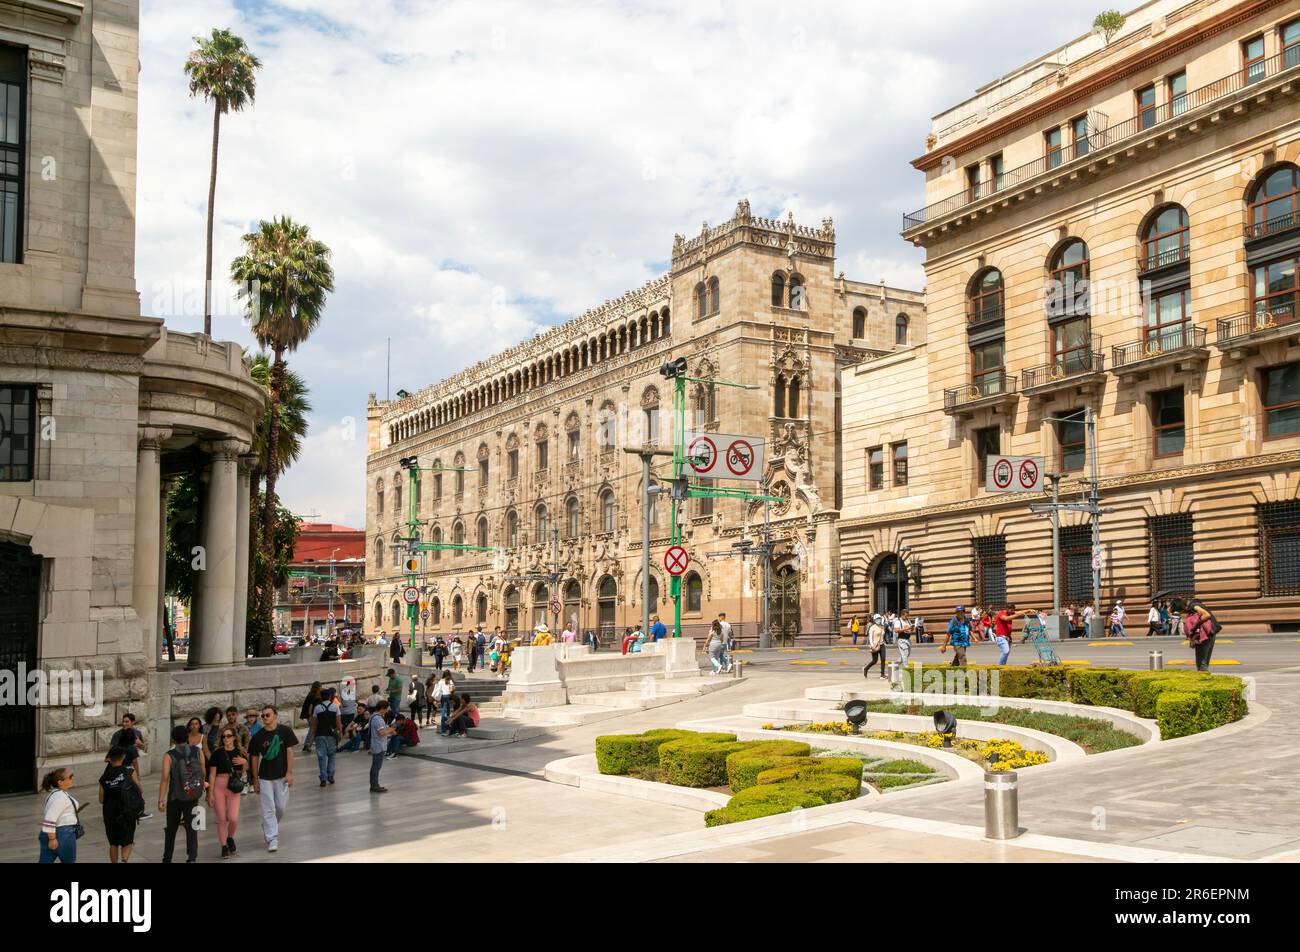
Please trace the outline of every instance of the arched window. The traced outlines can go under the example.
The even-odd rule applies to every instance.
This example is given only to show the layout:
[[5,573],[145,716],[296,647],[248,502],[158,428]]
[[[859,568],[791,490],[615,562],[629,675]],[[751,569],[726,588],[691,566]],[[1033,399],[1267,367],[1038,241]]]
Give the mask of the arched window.
[[787,417],[796,419],[799,415],[800,378],[796,375],[791,378],[788,386],[787,397]]
[[394,512],[400,513],[402,510],[402,493],[401,484],[395,480],[394,483],[393,490]]
[[718,277],[712,277],[709,282],[709,313],[716,316],[720,311],[720,283]]
[[704,283],[700,281],[695,288],[695,309],[697,318],[704,317],[709,313],[708,308],[708,304],[707,289]]
[[374,623],[377,629],[381,627],[383,623],[383,614],[382,603],[378,601],[374,605]]
[[605,533],[611,533],[615,531],[615,498],[612,490],[606,489],[600,494],[601,522],[601,531]]
[[1092,340],[1090,326],[1089,273],[1089,260],[1087,245],[1079,239],[1073,239],[1061,247],[1053,257],[1050,268],[1048,305],[1048,317],[1052,332],[1054,368],[1067,375],[1084,371],[1092,367]]
[[1293,228],[1300,222],[1300,168],[1289,163],[1271,169],[1258,180],[1249,193],[1248,238],[1257,238]]
[[518,515],[514,510],[510,510],[507,514],[506,519],[506,542],[507,546],[512,548],[518,546]]
[[431,621],[432,625],[437,626],[441,624],[441,603],[440,599],[435,597],[431,602],[430,609]]
[[534,542],[545,542],[549,529],[548,515],[547,508],[544,503],[539,503],[535,510],[535,535]]
[[475,605],[475,619],[477,624],[482,625],[486,623],[487,618],[488,600],[485,594],[480,593],[476,598]]
[[453,525],[452,532],[452,544],[457,545],[463,545],[465,540],[464,529],[464,525],[462,521],[456,520]]
[[538,584],[533,590],[532,613],[532,624],[534,628],[547,622],[549,611],[549,588],[544,584]]
[[573,625],[577,630],[579,612],[581,605],[581,585],[575,580],[569,580],[563,588],[563,614],[562,619],[563,623]]
[[852,319],[852,338],[857,339],[862,339],[866,337],[866,327],[867,313],[865,308],[859,307],[853,310]]
[[580,512],[578,500],[574,497],[570,497],[565,504],[566,537],[570,539],[576,538],[579,534]]
[[702,608],[702,592],[703,588],[702,581],[699,575],[692,572],[685,578],[685,610],[689,612],[700,612]]
[[771,281],[771,304],[774,306],[784,306],[785,302],[785,276],[780,272],[773,274]]
[[395,629],[400,629],[401,612],[400,603],[396,600],[394,600],[391,605],[391,620]]
[[895,341],[896,345],[906,345],[908,342],[908,336],[909,320],[906,314],[901,313],[897,315],[895,323]]
[[669,310],[665,307],[661,312],[661,337],[665,337],[670,335],[671,326]]
[[773,415],[778,418],[785,418],[786,394],[786,387],[784,375],[778,375],[775,382],[774,393],[774,406]]
[[461,596],[458,594],[453,597],[452,606],[452,621],[453,627],[459,628],[463,622],[463,601]]
[[649,604],[651,612],[654,612],[659,601],[660,591],[658,579],[652,574],[649,579]]
[[1004,289],[1002,275],[997,268],[988,268],[976,274],[968,288],[967,301],[967,323],[972,326],[1004,320]]
[[488,534],[489,530],[487,518],[484,516],[479,518],[477,524],[476,543],[479,547],[484,548],[488,547]]
[[519,627],[520,597],[519,591],[512,586],[506,591],[504,600],[505,614],[505,629],[510,632],[517,631]]
[[384,565],[384,541],[382,537],[375,538],[375,569],[383,569]]
[[602,405],[597,416],[597,440],[600,453],[611,453],[615,450],[617,431],[618,416],[613,403],[606,400]]
[[611,576],[603,576],[598,585],[598,624],[601,629],[607,631],[612,630],[616,623],[617,584]]
[[1143,248],[1141,262],[1143,270],[1161,268],[1186,261],[1189,253],[1189,220],[1186,210],[1180,205],[1166,205],[1150,216],[1142,235]]
[[384,502],[385,498],[384,487],[384,480],[381,478],[376,481],[376,511],[381,517],[384,510]]
[[789,282],[789,308],[797,310],[806,310],[806,293],[804,285],[804,279],[799,275],[791,275]]

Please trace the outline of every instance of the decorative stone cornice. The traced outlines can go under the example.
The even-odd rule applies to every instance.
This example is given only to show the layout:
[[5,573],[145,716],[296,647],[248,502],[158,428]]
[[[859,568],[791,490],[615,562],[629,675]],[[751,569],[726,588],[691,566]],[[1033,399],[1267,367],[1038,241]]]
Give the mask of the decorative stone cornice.
[[161,448],[161,444],[172,436],[172,429],[164,427],[142,426],[137,429],[138,449],[142,451],[158,452]]
[[250,475],[258,470],[260,463],[260,457],[256,454],[247,453],[249,454],[243,454],[238,457],[239,471],[241,475]]
[[87,370],[140,375],[144,366],[144,360],[140,355],[77,349],[67,349],[51,346],[35,346],[16,344],[0,344],[0,364],[19,366],[32,366],[63,370]]
[[672,255],[672,268],[676,272],[693,267],[739,244],[746,244],[778,250],[793,258],[797,255],[833,260],[835,255],[835,234],[832,218],[823,219],[820,229],[795,224],[792,213],[783,221],[751,216],[749,201],[741,199],[731,220],[711,229],[706,221],[699,235],[691,239],[675,234]]
[[247,453],[250,444],[236,440],[217,440],[200,444],[200,449],[210,454],[214,461],[234,461],[239,455]]

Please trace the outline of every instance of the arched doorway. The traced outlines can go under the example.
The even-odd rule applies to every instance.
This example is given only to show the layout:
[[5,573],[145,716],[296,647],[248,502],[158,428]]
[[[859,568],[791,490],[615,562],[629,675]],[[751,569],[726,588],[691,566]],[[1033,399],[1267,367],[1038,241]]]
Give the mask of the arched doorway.
[[[31,671],[38,667],[37,651],[39,618],[39,596],[42,559],[26,547],[3,541],[0,545],[0,590],[5,593],[0,602],[0,668],[17,672],[21,664]],[[8,703],[0,706],[0,794],[31,791],[35,788],[36,705]]]
[[792,566],[785,566],[774,573],[772,580],[770,619],[770,629],[774,640],[784,643],[794,640],[800,631],[800,575],[798,570]]
[[505,612],[505,628],[507,632],[514,632],[518,630],[519,626],[520,594],[517,588],[512,587],[506,591],[504,602]]
[[617,588],[616,583],[612,577],[606,576],[599,582],[598,595],[598,623],[602,633],[602,641],[606,640],[607,635],[613,633],[616,626],[616,620],[615,616]]
[[897,612],[908,609],[908,581],[906,564],[902,564],[900,577],[900,562],[897,555],[891,553],[882,558],[876,568],[873,577],[873,610],[882,614],[888,611]]

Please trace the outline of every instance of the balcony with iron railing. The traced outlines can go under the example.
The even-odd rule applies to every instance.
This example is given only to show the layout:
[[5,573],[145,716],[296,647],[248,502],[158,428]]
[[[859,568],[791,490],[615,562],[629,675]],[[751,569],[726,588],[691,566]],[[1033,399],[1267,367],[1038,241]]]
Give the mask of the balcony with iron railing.
[[1293,211],[1264,221],[1248,223],[1245,227],[1245,237],[1247,241],[1278,235],[1300,227],[1300,215]]
[[944,389],[944,412],[950,415],[965,416],[972,415],[976,410],[1004,405],[1014,404],[1017,398],[1015,375],[1002,370],[978,374],[968,386]]
[[1207,329],[1188,321],[1150,331],[1140,340],[1113,346],[1111,371],[1118,374],[1137,373],[1161,365],[1191,358],[1200,359],[1208,356],[1205,346]]
[[1054,361],[1023,370],[1021,374],[1021,392],[1027,396],[1041,395],[1072,387],[1088,387],[1104,383],[1104,354],[1100,351],[1101,338],[1094,335],[1092,347],[1068,351],[1058,356]]
[[1175,247],[1166,249],[1162,251],[1155,250],[1153,245],[1146,253],[1139,257],[1139,273],[1145,273],[1188,262],[1190,258],[1190,246],[1185,242]]
[[904,216],[903,235],[925,226],[933,226],[941,219],[978,202],[1000,198],[1046,173],[1062,171],[1074,162],[1097,155],[1169,124],[1195,121],[1202,109],[1208,111],[1244,90],[1300,67],[1300,58],[1288,51],[1234,72],[1218,80],[1157,106],[1143,109],[1127,120],[1099,129],[1090,130],[1087,136],[1052,150],[1033,161],[1005,171],[991,180],[986,180]]
[[1300,337],[1300,298],[1289,295],[1289,299],[1268,303],[1258,302],[1250,312],[1217,321],[1215,345],[1234,356],[1243,356],[1243,348],[1293,336]]

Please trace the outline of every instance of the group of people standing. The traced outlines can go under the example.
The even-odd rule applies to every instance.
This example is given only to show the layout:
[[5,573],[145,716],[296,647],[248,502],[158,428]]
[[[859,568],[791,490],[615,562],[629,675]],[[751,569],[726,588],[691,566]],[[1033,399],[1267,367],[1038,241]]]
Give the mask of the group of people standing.
[[[465,636],[455,635],[449,640],[440,635],[426,640],[425,651],[434,658],[435,667],[440,673],[446,665],[454,672],[460,672],[464,663],[469,673],[474,673],[476,669],[485,669],[503,679],[508,677],[509,657],[511,645],[510,640],[499,626],[489,638],[482,625]],[[400,656],[395,656],[394,661],[400,660]]]

